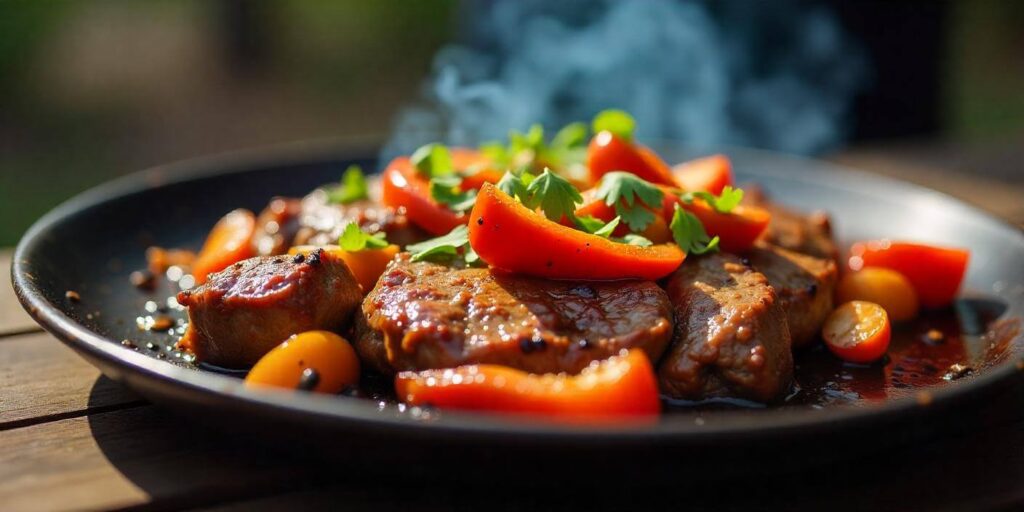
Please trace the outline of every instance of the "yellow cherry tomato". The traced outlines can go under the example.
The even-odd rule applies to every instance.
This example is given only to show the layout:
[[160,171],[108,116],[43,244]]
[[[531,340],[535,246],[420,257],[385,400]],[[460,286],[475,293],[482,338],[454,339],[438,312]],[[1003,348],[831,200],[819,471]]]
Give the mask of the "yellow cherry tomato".
[[336,334],[328,331],[316,330],[294,335],[262,357],[253,367],[245,379],[246,385],[255,386],[269,386],[292,389],[301,389],[323,393],[336,393],[359,382],[360,364],[355,351],[348,341]]
[[867,267],[859,271],[846,274],[839,283],[836,294],[837,304],[857,300],[875,303],[883,307],[891,320],[898,322],[912,319],[917,316],[919,307],[918,297],[912,284],[905,276],[893,270],[879,267]]
[[891,325],[885,310],[879,305],[864,301],[852,301],[840,305],[828,317],[822,329],[822,334],[826,347],[837,356],[844,360],[857,363],[868,363],[880,359],[887,351],[891,338]]

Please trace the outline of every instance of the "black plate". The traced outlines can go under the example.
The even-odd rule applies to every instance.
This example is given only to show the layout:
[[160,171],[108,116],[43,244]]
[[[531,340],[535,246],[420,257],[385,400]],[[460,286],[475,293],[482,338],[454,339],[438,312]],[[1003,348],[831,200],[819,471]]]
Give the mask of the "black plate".
[[[37,321],[111,378],[192,418],[234,430],[259,431],[263,439],[314,444],[320,453],[339,453],[374,464],[416,461],[428,456],[466,464],[499,461],[501,470],[525,466],[544,471],[538,463],[554,453],[597,464],[633,460],[648,468],[670,463],[681,470],[707,468],[710,460],[728,468],[736,460],[778,463],[779,450],[786,450],[785,461],[796,464],[830,455],[899,441],[931,431],[937,416],[954,409],[960,412],[1023,372],[1024,340],[1015,334],[1006,351],[980,365],[976,374],[948,384],[893,394],[892,398],[824,408],[798,407],[752,410],[709,410],[673,412],[651,426],[580,428],[454,413],[418,415],[370,400],[245,390],[239,379],[174,363],[176,355],[160,348],[173,339],[167,334],[142,333],[135,324],[147,301],[170,296],[170,288],[160,289],[154,298],[130,286],[127,275],[144,266],[144,248],[149,244],[196,247],[219,216],[236,206],[259,210],[273,195],[301,196],[319,184],[336,180],[349,162],[375,169],[374,152],[328,148],[292,147],[188,162],[145,171],[88,191],[61,206],[37,222],[18,246],[11,274],[20,300]],[[972,248],[972,258],[964,289],[1004,303],[1003,318],[1021,318],[1024,306],[1024,236],[1015,228],[934,191],[820,162],[756,151],[728,149],[740,179],[759,182],[777,199],[800,209],[828,209],[842,241],[889,236]],[[660,148],[671,162],[691,156],[685,149]],[[65,299],[68,289],[80,293],[80,303]],[[139,351],[121,345],[125,338],[135,340]],[[146,350],[146,342],[154,342],[156,350]]]

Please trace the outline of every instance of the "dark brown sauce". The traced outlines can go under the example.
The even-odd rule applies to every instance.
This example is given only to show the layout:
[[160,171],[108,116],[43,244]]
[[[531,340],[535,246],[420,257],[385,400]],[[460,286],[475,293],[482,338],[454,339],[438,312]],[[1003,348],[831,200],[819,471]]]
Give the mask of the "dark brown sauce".
[[886,359],[870,365],[843,363],[819,343],[795,354],[797,390],[787,404],[817,407],[846,403],[867,403],[908,396],[916,396],[924,388],[942,385],[961,378],[968,378],[979,371],[1004,359],[1010,342],[1019,330],[1019,320],[998,320],[1007,308],[1001,303],[985,299],[961,299],[950,309],[925,312],[912,322],[894,326],[892,341]]
[[[893,327],[893,337],[886,359],[869,365],[846,363],[832,355],[820,342],[795,353],[795,388],[783,404],[772,406],[736,399],[715,399],[695,402],[664,399],[665,412],[746,408],[785,407],[806,407],[819,408],[836,405],[858,405],[920,394],[923,389],[947,384],[951,381],[971,377],[984,369],[1005,360],[1011,341],[1020,333],[1021,323],[1018,318],[1001,318],[1006,310],[1005,304],[986,298],[959,299],[954,306],[948,309],[923,312],[916,320]],[[377,402],[381,409],[393,412],[406,409],[397,402],[391,377],[365,371],[358,387],[346,390],[342,395]],[[190,356],[174,349],[175,335],[148,351],[154,355],[171,355],[173,362],[194,368],[243,379],[248,370],[224,368],[204,363],[194,363]],[[173,310],[172,314],[186,320],[183,312]]]

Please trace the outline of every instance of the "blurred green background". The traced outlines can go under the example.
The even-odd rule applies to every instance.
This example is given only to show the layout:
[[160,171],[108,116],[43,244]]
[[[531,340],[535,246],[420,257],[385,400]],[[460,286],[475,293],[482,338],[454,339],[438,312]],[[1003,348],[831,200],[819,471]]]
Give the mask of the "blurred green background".
[[[0,247],[13,245],[32,221],[61,201],[90,186],[134,170],[199,155],[303,139],[357,135],[386,135],[397,111],[416,97],[437,49],[456,36],[463,5],[452,1],[406,2],[345,0],[332,2],[107,0],[74,2],[0,1]],[[1009,0],[940,2],[942,21],[937,57],[943,71],[935,86],[939,96],[936,127],[907,136],[948,144],[1019,144],[1024,136],[1024,2]],[[857,19],[856,7],[843,4],[845,18]],[[1015,166],[1004,179],[1020,179]],[[884,9],[884,2],[868,3],[872,9]]]

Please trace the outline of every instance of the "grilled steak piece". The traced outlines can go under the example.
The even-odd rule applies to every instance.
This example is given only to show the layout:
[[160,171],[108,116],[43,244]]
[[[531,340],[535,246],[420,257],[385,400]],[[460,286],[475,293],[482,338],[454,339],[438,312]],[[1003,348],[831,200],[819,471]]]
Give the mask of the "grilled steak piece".
[[188,308],[190,326],[178,347],[194,353],[199,360],[226,367],[244,367],[254,364],[259,358],[293,334],[314,329],[338,330],[346,326],[362,297],[359,285],[343,261],[321,251],[303,259],[280,256],[256,257],[238,263],[210,276],[206,283],[194,289],[179,293],[177,301]]
[[730,254],[718,253],[689,259],[668,280],[667,291],[675,311],[675,326],[672,344],[658,368],[660,385],[663,392],[673,397],[692,400],[723,397],[740,398],[764,402],[777,401],[787,395],[792,386],[793,366],[789,329],[778,297],[765,276],[746,265],[741,258]]
[[411,223],[406,216],[403,207],[397,210],[373,200],[364,200],[344,205],[329,202],[328,195],[324,189],[317,189],[301,200],[300,230],[294,241],[294,245],[320,245],[335,244],[347,223],[356,222],[363,231],[371,234],[383,231],[391,243],[403,246],[429,239],[431,235]]
[[816,339],[821,327],[834,306],[833,297],[838,278],[837,266],[834,260],[804,254],[775,245],[760,241],[747,255],[754,268],[765,275],[776,292],[787,317],[793,347],[803,346]]
[[256,229],[252,241],[252,245],[257,255],[275,255],[287,253],[299,229],[299,219],[301,211],[301,201],[293,198],[278,198],[272,200],[256,219]]
[[398,256],[365,299],[355,321],[357,350],[362,358],[384,372],[445,368],[474,363],[501,364],[536,373],[579,372],[591,361],[607,358],[625,348],[640,347],[656,362],[670,339],[672,328],[671,306],[664,291],[653,282],[633,281],[577,283],[516,276],[478,268],[458,268],[426,262],[411,262],[407,253]]
[[761,188],[754,186],[744,187],[746,193],[742,202],[766,208],[771,214],[771,219],[762,241],[796,252],[834,261],[838,259],[838,250],[832,235],[831,223],[828,215],[820,211],[806,214],[789,209],[769,200]]

